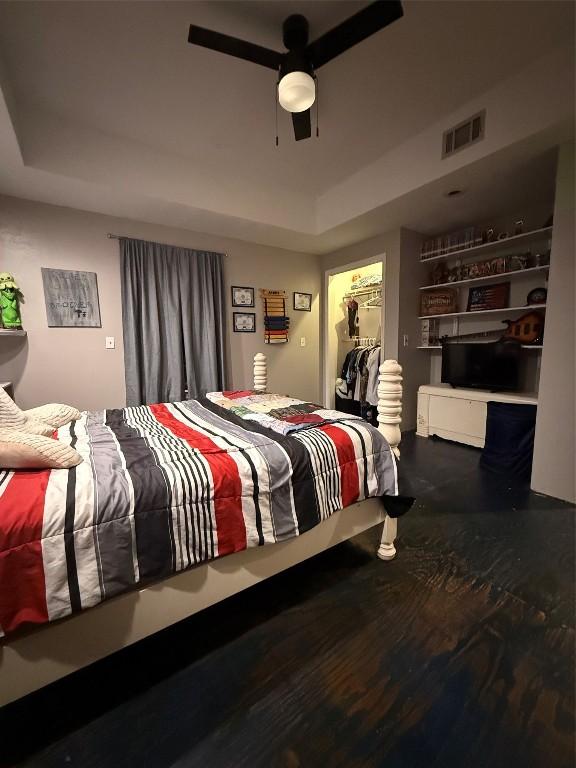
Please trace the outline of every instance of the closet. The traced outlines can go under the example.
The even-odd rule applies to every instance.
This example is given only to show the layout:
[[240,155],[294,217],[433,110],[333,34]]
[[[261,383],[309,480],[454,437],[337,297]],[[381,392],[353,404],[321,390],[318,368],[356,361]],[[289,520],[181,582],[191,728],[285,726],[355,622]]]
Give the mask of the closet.
[[361,416],[376,424],[378,369],[381,358],[383,299],[382,261],[378,261],[355,269],[350,269],[331,276],[328,291],[329,318],[328,341],[331,352],[328,357],[329,370],[328,374],[332,382],[334,407],[339,410]]

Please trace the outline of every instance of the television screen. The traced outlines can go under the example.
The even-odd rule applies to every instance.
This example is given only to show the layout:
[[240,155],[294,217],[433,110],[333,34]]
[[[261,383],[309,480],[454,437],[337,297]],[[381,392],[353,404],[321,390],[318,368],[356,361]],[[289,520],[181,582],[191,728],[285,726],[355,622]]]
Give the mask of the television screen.
[[444,343],[442,349],[442,365],[441,382],[450,384],[454,387],[477,388],[495,391],[509,390],[513,391],[519,389],[519,362],[521,346],[515,342],[506,341],[493,343]]

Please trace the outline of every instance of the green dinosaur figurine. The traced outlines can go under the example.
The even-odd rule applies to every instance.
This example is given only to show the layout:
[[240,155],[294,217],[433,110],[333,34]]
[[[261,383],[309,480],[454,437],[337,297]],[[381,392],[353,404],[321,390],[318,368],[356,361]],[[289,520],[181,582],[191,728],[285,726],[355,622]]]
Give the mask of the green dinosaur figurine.
[[0,275],[0,313],[1,321],[0,325],[7,329],[22,329],[22,323],[19,308],[19,301],[22,297],[22,294],[12,275],[3,271]]

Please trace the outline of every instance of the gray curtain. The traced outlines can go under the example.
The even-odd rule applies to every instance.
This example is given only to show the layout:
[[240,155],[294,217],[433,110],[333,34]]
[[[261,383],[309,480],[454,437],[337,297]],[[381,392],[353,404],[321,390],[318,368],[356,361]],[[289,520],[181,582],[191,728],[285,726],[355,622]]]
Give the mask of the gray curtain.
[[197,251],[122,237],[120,241],[123,328],[127,405],[135,405],[176,401],[195,398],[209,391],[222,390],[225,384],[225,353],[224,349],[225,313],[223,270],[223,254]]

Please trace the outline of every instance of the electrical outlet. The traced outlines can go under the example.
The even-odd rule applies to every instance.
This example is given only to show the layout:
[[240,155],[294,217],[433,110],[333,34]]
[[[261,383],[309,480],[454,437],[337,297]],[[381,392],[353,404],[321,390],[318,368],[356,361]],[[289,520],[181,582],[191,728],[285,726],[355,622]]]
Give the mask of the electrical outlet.
[[105,348],[108,349],[114,349],[115,347],[115,338],[111,336],[107,336],[105,342]]
[[403,345],[404,347],[408,347],[409,343],[409,339],[408,334],[404,334],[403,337]]
[[305,337],[301,337],[300,340],[300,345],[301,347],[305,347],[306,345],[306,339]]

